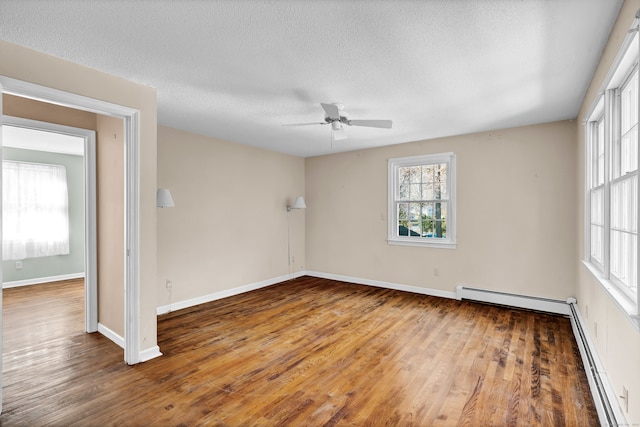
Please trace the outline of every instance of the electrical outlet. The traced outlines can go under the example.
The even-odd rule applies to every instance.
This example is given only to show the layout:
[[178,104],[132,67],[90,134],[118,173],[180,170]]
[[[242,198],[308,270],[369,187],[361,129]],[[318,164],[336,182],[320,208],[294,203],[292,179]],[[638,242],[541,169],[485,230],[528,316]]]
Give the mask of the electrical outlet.
[[172,283],[171,281],[167,279],[166,282],[166,288],[168,289],[172,289]]
[[16,270],[21,270],[23,267],[23,265],[22,261],[16,261],[16,262],[15,266]]
[[587,320],[589,317],[589,307],[587,304],[585,307],[585,313]]
[[439,277],[439,270],[438,268],[434,268],[433,273],[433,275],[437,277],[438,275]]
[[620,397],[622,400],[623,407],[625,411],[625,413],[628,413],[628,399],[629,401],[628,394],[628,390],[623,386],[622,390],[622,394]]

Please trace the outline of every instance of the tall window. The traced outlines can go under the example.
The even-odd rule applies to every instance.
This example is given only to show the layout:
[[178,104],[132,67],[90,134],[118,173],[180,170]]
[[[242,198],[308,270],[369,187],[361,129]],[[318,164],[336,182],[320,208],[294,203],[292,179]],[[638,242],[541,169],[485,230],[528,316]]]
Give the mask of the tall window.
[[389,160],[389,224],[388,243],[399,244],[444,247],[455,247],[455,154],[445,153],[393,159]]
[[587,261],[612,294],[630,314],[637,314],[638,308],[637,276],[638,264],[638,240],[637,236],[638,214],[638,121],[639,114],[638,65],[638,36],[636,32],[627,42],[626,47],[610,77],[603,95],[599,98],[587,119],[586,181],[587,187],[586,224]]
[[613,279],[618,281],[634,296],[637,291],[637,213],[638,137],[637,131],[638,121],[638,71],[637,66],[619,91],[618,99],[620,114],[620,136],[613,139],[612,151],[610,216],[610,272]]
[[68,192],[67,187],[66,170],[64,166],[10,161],[3,161],[3,259],[9,260],[69,254]]

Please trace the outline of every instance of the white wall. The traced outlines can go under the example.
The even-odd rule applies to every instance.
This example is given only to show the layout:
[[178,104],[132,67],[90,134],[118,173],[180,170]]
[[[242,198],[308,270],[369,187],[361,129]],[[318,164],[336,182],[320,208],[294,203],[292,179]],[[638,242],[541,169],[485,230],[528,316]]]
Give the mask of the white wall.
[[[564,299],[575,294],[575,172],[576,164],[575,122],[566,121],[554,123],[452,137],[306,159],[307,211],[307,266],[309,270],[454,292],[458,284],[543,297]],[[455,250],[387,245],[387,160],[391,158],[454,151],[457,157],[457,246]]]
[[[577,212],[576,221],[578,255],[574,263],[577,270],[578,287],[577,298],[580,311],[587,325],[588,332],[597,347],[597,352],[602,362],[616,395],[621,396],[623,386],[628,390],[629,400],[629,411],[626,415],[629,425],[640,425],[640,334],[591,274],[581,262],[584,257],[584,240],[583,236],[584,224],[584,159],[585,139],[584,126],[578,126],[577,139],[578,148],[577,159],[578,164],[576,193],[578,197],[576,201]],[[625,1],[580,110],[578,121],[584,119],[596,96],[633,21],[636,12],[640,7],[640,0]]]
[[[287,260],[287,200],[304,194],[304,159],[214,139],[165,127],[158,127],[158,187],[170,189],[176,207],[158,209],[158,258],[157,305],[160,307],[275,278],[305,269],[305,210],[291,211],[291,247],[294,260],[290,272]],[[165,286],[167,279],[173,283],[171,293]]]

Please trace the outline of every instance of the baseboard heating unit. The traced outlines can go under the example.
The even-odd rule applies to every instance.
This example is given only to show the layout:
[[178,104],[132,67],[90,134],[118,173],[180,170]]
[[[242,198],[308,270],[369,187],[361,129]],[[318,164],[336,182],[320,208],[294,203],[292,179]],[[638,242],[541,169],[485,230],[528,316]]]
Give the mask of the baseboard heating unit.
[[574,334],[583,362],[589,383],[593,399],[599,415],[601,425],[614,426],[618,426],[627,425],[624,415],[604,370],[595,350],[589,337],[584,331],[582,318],[574,300],[568,304],[571,312],[570,318]]
[[615,394],[608,380],[593,344],[583,327],[583,321],[576,303],[576,298],[569,298],[565,301],[480,289],[459,285],[456,289],[456,300],[469,300],[551,313],[565,315],[570,319],[575,339],[579,349],[589,384],[591,392],[598,414],[601,425],[611,426],[626,425],[626,421]]
[[526,309],[548,312],[557,314],[570,315],[570,310],[567,301],[522,295],[513,294],[496,291],[474,288],[462,285],[458,285],[456,289],[456,299],[460,300],[464,299]]

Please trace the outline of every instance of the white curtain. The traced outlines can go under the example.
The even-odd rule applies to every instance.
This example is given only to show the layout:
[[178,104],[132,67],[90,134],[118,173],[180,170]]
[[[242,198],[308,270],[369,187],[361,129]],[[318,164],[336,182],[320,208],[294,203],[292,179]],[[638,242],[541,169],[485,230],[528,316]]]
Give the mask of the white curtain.
[[68,192],[67,187],[66,170],[64,166],[13,161],[3,161],[3,260],[12,260],[65,254],[69,254]]

